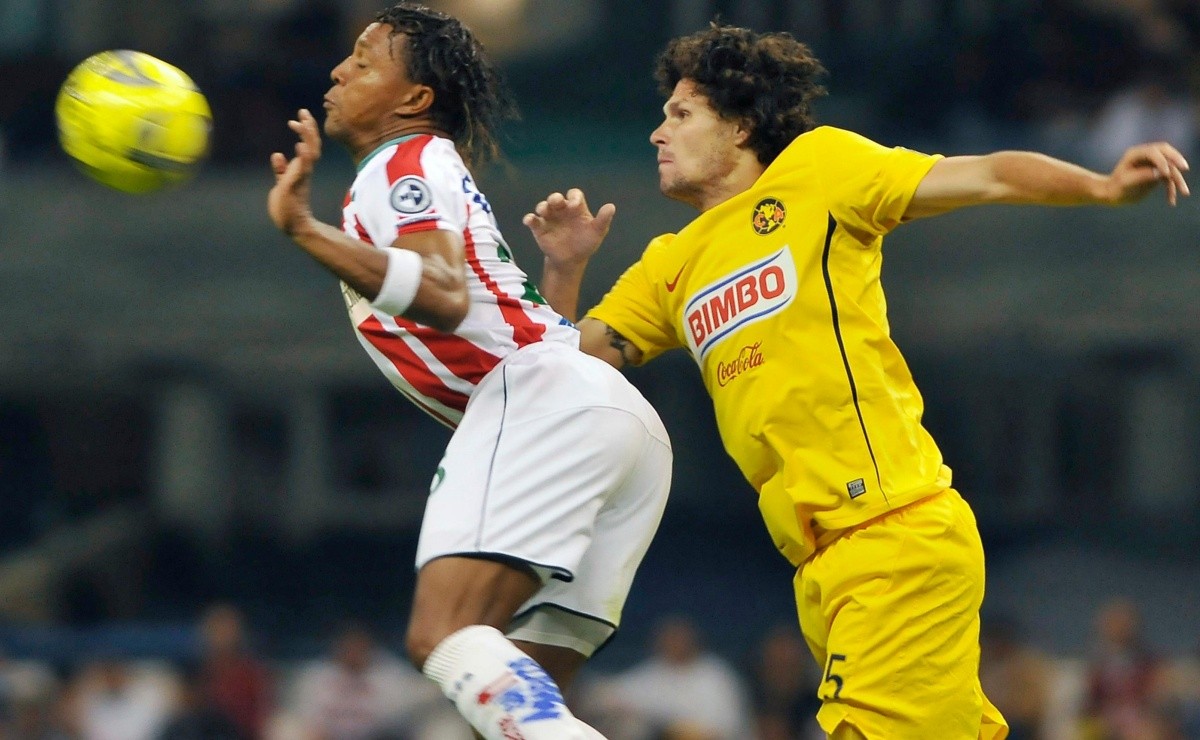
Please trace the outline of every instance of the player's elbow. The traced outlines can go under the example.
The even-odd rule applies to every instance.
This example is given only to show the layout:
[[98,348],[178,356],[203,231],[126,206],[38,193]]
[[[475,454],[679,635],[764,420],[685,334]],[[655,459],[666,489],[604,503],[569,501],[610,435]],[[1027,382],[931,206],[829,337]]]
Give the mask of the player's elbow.
[[458,291],[447,292],[440,295],[436,305],[428,314],[422,322],[444,333],[453,333],[464,321],[469,311],[470,305],[468,293],[465,289]]
[[465,289],[460,295],[457,295],[450,301],[445,314],[445,323],[441,330],[447,332],[454,332],[462,323],[468,314],[470,306],[469,298]]
[[426,282],[422,286],[413,303],[403,314],[405,318],[444,333],[453,333],[465,319],[470,309],[470,299],[464,284],[450,288],[433,286]]

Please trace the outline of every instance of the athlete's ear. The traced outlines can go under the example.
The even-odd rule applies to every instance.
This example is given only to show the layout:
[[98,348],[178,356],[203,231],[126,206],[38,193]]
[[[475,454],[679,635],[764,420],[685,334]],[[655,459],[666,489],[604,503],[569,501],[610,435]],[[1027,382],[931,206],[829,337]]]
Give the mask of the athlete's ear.
[[403,93],[394,111],[402,118],[410,118],[425,114],[433,104],[435,93],[433,89],[426,85],[415,84]]
[[733,143],[737,146],[744,146],[750,137],[752,130],[749,124],[746,120],[740,120],[736,122],[733,137]]

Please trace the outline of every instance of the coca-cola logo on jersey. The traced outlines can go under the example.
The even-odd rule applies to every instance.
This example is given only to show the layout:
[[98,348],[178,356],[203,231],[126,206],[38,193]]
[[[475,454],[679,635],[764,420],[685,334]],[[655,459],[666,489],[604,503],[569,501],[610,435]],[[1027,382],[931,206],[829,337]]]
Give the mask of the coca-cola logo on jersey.
[[718,363],[717,372],[717,381],[719,386],[723,387],[734,380],[745,372],[758,367],[764,363],[764,359],[760,349],[761,341],[742,348],[737,356],[731,361]]
[[683,311],[685,336],[689,346],[697,360],[702,360],[711,348],[733,334],[737,329],[773,316],[792,302],[797,290],[797,276],[789,248],[785,247],[778,252],[747,267],[743,267],[711,283],[688,300]]

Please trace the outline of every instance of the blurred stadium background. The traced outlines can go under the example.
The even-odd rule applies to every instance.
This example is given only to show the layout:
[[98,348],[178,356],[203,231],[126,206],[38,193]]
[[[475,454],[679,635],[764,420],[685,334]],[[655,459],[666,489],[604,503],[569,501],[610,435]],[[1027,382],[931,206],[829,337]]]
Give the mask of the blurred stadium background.
[[[360,352],[331,279],[273,230],[264,212],[269,152],[292,146],[285,122],[299,106],[318,108],[330,70],[381,3],[361,0],[0,0],[0,738],[158,738],[170,716],[183,719],[162,737],[216,737],[222,711],[250,738],[459,738],[462,730],[393,655],[400,655],[422,499],[448,433],[403,402]],[[1014,738],[1200,738],[1200,209],[1189,200],[1173,211],[1158,197],[1131,209],[978,210],[905,226],[888,239],[886,277],[893,330],[927,399],[927,422],[979,519],[989,556],[983,673],[990,692],[1014,722]],[[788,30],[810,43],[831,72],[818,117],[893,145],[949,154],[1032,147],[1106,171],[1129,143],[1165,138],[1199,161],[1200,2],[1180,0],[447,0],[429,3],[467,19],[501,62],[525,115],[504,133],[508,163],[478,175],[519,258],[536,278],[541,260],[519,218],[548,192],[576,186],[619,207],[617,223],[585,286],[584,304],[594,302],[653,235],[686,224],[691,212],[658,196],[648,137],[661,107],[649,73],[655,53],[670,36],[694,30],[715,15],[763,30]],[[621,633],[584,675],[578,702],[614,738],[810,738],[816,668],[799,653],[787,563],[776,555],[759,521],[754,495],[722,453],[693,363],[679,353],[630,373],[667,421],[678,452],[672,502],[632,594]],[[188,71],[209,97],[216,121],[210,162],[185,189],[136,199],[105,190],[73,171],[54,143],[53,96],[70,67],[107,47],[146,50]],[[319,166],[315,208],[334,221],[353,168],[333,146]],[[689,680],[693,638],[729,673],[726,686]],[[671,706],[697,722],[732,705],[709,729],[679,726]],[[169,734],[208,717],[207,734]],[[374,700],[347,678],[371,675]]]

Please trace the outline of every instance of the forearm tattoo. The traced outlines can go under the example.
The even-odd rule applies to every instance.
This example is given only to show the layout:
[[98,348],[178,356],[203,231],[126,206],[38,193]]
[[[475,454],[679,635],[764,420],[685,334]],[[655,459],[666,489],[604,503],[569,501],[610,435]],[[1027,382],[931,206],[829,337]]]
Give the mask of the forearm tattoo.
[[606,333],[610,347],[617,349],[620,353],[624,361],[628,363],[632,363],[636,360],[637,349],[629,340],[610,326],[606,326]]

